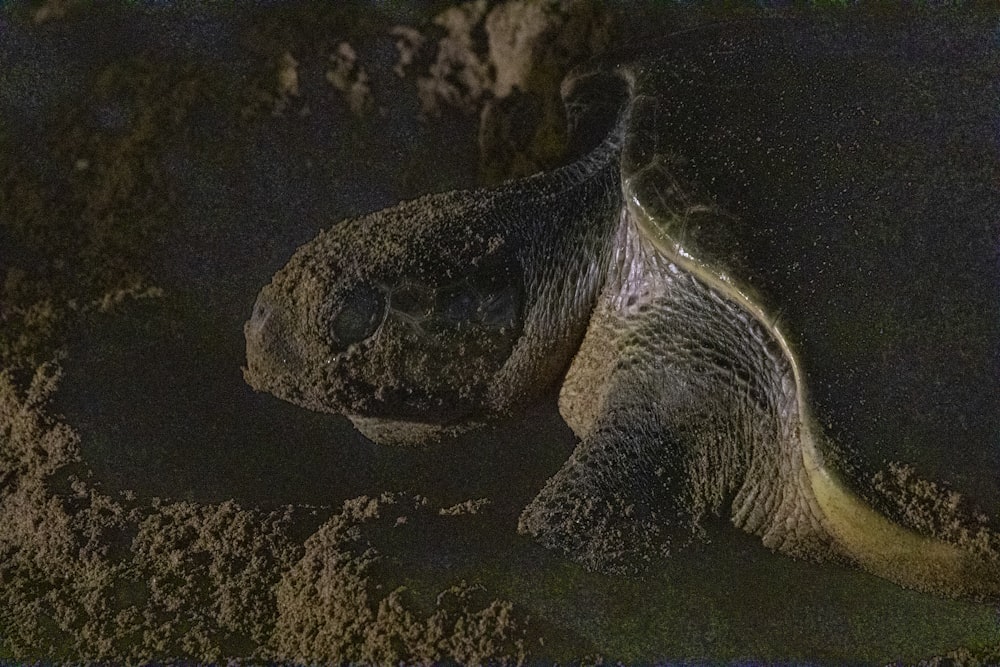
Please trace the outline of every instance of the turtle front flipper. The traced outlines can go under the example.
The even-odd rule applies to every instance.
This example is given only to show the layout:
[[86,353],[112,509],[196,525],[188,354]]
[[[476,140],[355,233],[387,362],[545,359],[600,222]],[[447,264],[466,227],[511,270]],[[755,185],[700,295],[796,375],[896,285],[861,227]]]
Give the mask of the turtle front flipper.
[[792,445],[794,394],[789,370],[781,362],[780,352],[744,312],[665,260],[632,232],[625,232],[618,266],[611,269],[619,278],[608,283],[559,396],[561,413],[582,440],[566,464],[555,474],[521,516],[519,529],[595,570],[619,572],[634,571],[655,556],[682,547],[701,531],[704,518],[730,508],[743,527],[762,536],[767,545],[793,555],[835,555],[838,549],[822,524],[822,514],[809,491],[809,477]]
[[793,362],[773,332],[745,309],[671,263],[630,232],[613,272],[620,277],[609,282],[561,391],[560,410],[581,441],[567,463],[550,480],[521,516],[520,531],[594,569],[611,572],[630,572],[696,537],[708,516],[728,517],[735,525],[759,537],[770,548],[795,557],[852,564],[903,585],[940,594],[996,597],[1000,592],[1000,565],[985,555],[900,526],[873,510],[837,478],[814,438],[818,431],[804,411]]
[[[615,401],[600,416],[590,432],[576,448],[568,460],[522,513],[519,522],[519,532],[530,535],[544,546],[565,554],[592,570],[625,574],[636,574],[658,555],[668,555],[671,549],[689,540],[695,527],[694,512],[682,512],[671,492],[676,483],[682,483],[682,456],[676,456],[686,444],[661,428],[663,424],[644,401]],[[608,384],[613,391],[621,390],[620,380],[627,374],[620,371]],[[658,447],[649,447],[655,433]]]

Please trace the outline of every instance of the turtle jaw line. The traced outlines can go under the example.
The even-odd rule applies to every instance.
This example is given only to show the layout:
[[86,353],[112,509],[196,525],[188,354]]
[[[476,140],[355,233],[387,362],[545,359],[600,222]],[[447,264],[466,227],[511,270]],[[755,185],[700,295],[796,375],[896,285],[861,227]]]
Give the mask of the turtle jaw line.
[[367,417],[359,415],[345,414],[360,433],[373,442],[380,445],[406,447],[419,447],[433,444],[447,438],[453,437],[482,426],[480,421],[470,420],[447,423],[414,421],[402,419],[397,420],[380,417]]

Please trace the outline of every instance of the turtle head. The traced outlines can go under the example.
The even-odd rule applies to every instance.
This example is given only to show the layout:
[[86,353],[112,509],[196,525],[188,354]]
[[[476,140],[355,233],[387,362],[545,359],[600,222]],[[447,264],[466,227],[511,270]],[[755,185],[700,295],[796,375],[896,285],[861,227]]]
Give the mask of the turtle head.
[[480,202],[467,193],[455,192],[425,197],[339,224],[300,248],[258,296],[250,321],[246,322],[247,366],[243,373],[251,386],[312,410],[344,414],[368,437],[382,443],[420,443],[479,424],[499,409],[496,383],[523,329],[524,279],[516,254],[501,234],[477,234],[469,220],[481,219]]

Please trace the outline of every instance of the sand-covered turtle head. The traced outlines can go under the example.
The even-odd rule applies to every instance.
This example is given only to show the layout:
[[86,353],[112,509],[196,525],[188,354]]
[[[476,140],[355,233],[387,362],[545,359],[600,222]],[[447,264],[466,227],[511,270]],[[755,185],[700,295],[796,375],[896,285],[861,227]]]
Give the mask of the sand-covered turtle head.
[[345,414],[368,436],[380,442],[416,442],[465,428],[490,411],[491,389],[521,333],[524,301],[522,271],[502,238],[466,231],[467,218],[476,214],[477,203],[462,192],[429,196],[342,223],[303,246],[261,292],[245,329],[247,341],[247,381],[254,387],[313,410]]

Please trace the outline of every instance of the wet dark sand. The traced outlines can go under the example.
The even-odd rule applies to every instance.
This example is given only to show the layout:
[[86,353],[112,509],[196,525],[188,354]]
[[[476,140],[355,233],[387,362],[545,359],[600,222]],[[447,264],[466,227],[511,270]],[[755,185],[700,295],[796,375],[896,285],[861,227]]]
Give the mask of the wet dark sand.
[[[237,15],[164,10],[93,15],[70,7],[66,16],[35,25],[25,8],[0,11],[0,145],[0,371],[0,598],[0,659],[111,660],[442,661],[710,660],[783,660],[822,663],[911,661],[964,648],[988,657],[1000,644],[995,607],[916,594],[859,572],[780,558],[725,524],[709,527],[709,541],[684,551],[655,575],[634,579],[590,574],[516,535],[517,513],[567,457],[574,440],[551,401],[507,422],[424,451],[375,447],[340,417],[312,414],[251,390],[242,382],[243,326],[258,290],[297,247],[330,223],[430,191],[472,186],[477,180],[477,115],[445,104],[422,120],[415,79],[429,69],[426,55],[403,80],[391,73],[398,56],[391,26],[409,24],[433,42],[447,35],[424,14],[265,8]],[[326,76],[341,39],[352,43],[369,75],[374,108],[332,86]],[[288,85],[286,52],[294,56],[298,90]],[[443,513],[438,510],[483,498],[490,502]],[[471,89],[461,89],[472,111],[482,104]]]

